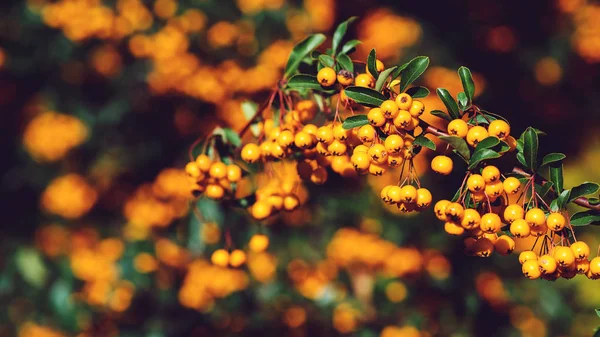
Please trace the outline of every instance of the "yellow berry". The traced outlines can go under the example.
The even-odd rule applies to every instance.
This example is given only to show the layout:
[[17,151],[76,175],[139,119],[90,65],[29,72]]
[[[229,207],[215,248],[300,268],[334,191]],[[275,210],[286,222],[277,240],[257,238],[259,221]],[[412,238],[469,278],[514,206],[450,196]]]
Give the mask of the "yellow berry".
[[223,249],[217,249],[212,253],[211,257],[211,261],[214,265],[222,267],[227,267],[227,266],[229,262],[229,253],[227,250]]
[[583,241],[579,241],[574,243],[570,246],[570,247],[573,252],[576,259],[577,260],[583,260],[588,258],[590,253],[590,249],[588,245],[584,242]]
[[517,238],[523,238],[527,237],[531,234],[531,230],[529,226],[525,220],[523,219],[516,219],[510,224],[510,228],[509,229],[512,235],[516,237]]
[[359,74],[355,79],[355,85],[361,87],[366,87],[373,88],[375,84],[374,83],[374,79],[371,75],[363,73],[364,74]]
[[566,220],[564,216],[562,214],[558,213],[552,213],[550,214],[549,214],[546,220],[546,224],[549,229],[556,232],[560,231],[564,228],[566,224]]
[[504,180],[503,185],[504,190],[509,194],[517,194],[519,191],[521,187],[521,183],[517,178],[513,177],[509,177]]
[[371,108],[367,114],[367,118],[370,124],[375,127],[381,127],[386,123],[386,119],[384,115],[384,114],[380,108]]
[[439,220],[445,221],[448,219],[446,215],[446,208],[451,202],[448,200],[440,200],[435,204],[434,208],[434,212],[436,216]]
[[483,257],[487,257],[491,256],[494,250],[494,242],[489,239],[485,237],[481,237],[483,238],[478,238],[473,247],[474,252],[476,256]]
[[372,143],[375,137],[376,132],[373,126],[369,125],[362,125],[364,126],[360,127],[357,133],[358,138],[364,143]]
[[331,143],[334,139],[333,133],[333,129],[331,125],[325,125],[323,126],[322,126],[317,130],[316,137],[319,142],[327,144]]
[[389,202],[393,203],[397,203],[402,201],[402,189],[400,186],[390,185],[392,186],[387,186],[386,199]]
[[564,267],[568,267],[574,264],[575,260],[575,256],[572,250],[568,247],[561,246],[555,248],[553,255],[557,262],[559,266]]
[[522,271],[525,277],[526,277],[530,279],[538,279],[541,275],[540,267],[538,262],[536,258],[536,260],[531,259],[524,262],[522,266]]
[[495,249],[499,254],[503,255],[507,255],[511,254],[514,250],[516,246],[515,241],[510,237],[506,235],[500,235],[494,244]]
[[552,256],[548,254],[547,254],[540,256],[538,259],[538,263],[540,267],[540,271],[544,274],[550,274],[554,273],[557,269],[558,267],[556,259]]
[[336,79],[336,73],[334,69],[327,67],[325,67],[318,71],[317,78],[318,81],[322,86],[327,87],[331,86],[335,83]]
[[424,209],[430,206],[432,199],[432,195],[430,191],[428,189],[424,188],[419,188],[418,190],[417,188],[417,193],[416,204],[419,209]]
[[477,193],[478,192],[483,191],[486,185],[484,179],[481,175],[477,174],[472,174],[468,177],[467,182],[467,186],[469,190],[473,193]]
[[233,267],[238,267],[244,264],[246,260],[246,254],[242,250],[236,249],[230,253],[229,260],[229,264]]
[[453,221],[458,222],[462,219],[464,211],[464,209],[462,205],[458,203],[454,202],[448,204],[445,208],[445,213],[447,218]]
[[294,144],[299,148],[303,149],[307,149],[313,147],[316,143],[316,137],[304,131],[300,131],[298,132],[297,132],[294,138]]
[[466,137],[469,130],[468,125],[464,120],[460,119],[453,119],[448,125],[447,130],[450,135],[462,138],[464,139]]
[[480,126],[473,126],[468,132],[466,136],[467,143],[471,146],[474,147],[480,142],[484,139],[488,137],[488,133],[486,129],[484,127]]
[[525,215],[525,219],[530,226],[533,227],[541,226],[545,224],[545,215],[544,211],[539,208],[533,208],[529,210],[528,210]]
[[193,178],[197,178],[200,177],[202,172],[200,170],[195,162],[188,162],[185,167],[185,170],[188,175]]
[[400,110],[404,110],[409,111],[412,106],[413,102],[412,98],[409,94],[405,93],[401,93],[396,97],[395,102],[397,106]]
[[531,260],[536,260],[538,259],[538,255],[534,252],[529,250],[527,251],[522,251],[519,255],[519,260],[520,264],[524,264],[526,261]]
[[413,100],[412,104],[409,110],[409,112],[413,118],[417,118],[423,114],[425,110],[425,106],[424,105],[421,101],[417,100]]
[[296,209],[299,205],[300,203],[299,198],[294,195],[288,195],[283,198],[283,207],[287,212],[292,211]]
[[466,209],[464,212],[461,222],[461,226],[466,229],[470,230],[480,227],[481,217],[478,211],[474,209]]
[[225,191],[223,187],[221,185],[215,184],[208,184],[204,193],[208,197],[212,199],[221,199],[224,195]]
[[408,111],[404,110],[399,110],[399,111],[395,118],[393,118],[393,123],[396,128],[402,129],[406,129],[410,128],[411,125],[412,127],[412,120],[413,118]]
[[493,213],[485,213],[481,218],[480,228],[481,228],[484,233],[488,233],[490,234],[497,233],[501,230],[502,224],[500,217],[497,214]]
[[390,119],[392,119],[398,115],[399,110],[397,105],[394,101],[390,100],[386,100],[381,104],[380,108],[385,118]]
[[369,168],[370,162],[370,157],[367,153],[363,152],[356,152],[356,149],[355,151],[351,157],[351,162],[354,167],[357,171],[363,171]]
[[353,73],[343,69],[338,72],[337,76],[337,80],[341,85],[346,86],[350,85],[354,82],[354,77]]
[[462,235],[464,232],[465,231],[463,227],[459,226],[455,223],[450,221],[446,221],[444,225],[444,229],[448,234],[453,235]]
[[333,134],[334,138],[338,140],[343,141],[347,140],[351,133],[351,130],[348,130],[344,129],[342,124],[337,124],[333,129]]
[[499,170],[496,166],[491,165],[487,165],[489,166],[484,167],[481,174],[485,181],[485,183],[489,183],[487,184],[493,183],[499,180],[501,174]]
[[265,219],[271,215],[273,207],[272,206],[268,201],[258,200],[257,200],[251,208],[251,214],[254,218],[258,220],[262,220]]
[[506,122],[502,120],[494,120],[489,124],[488,129],[489,136],[494,136],[502,140],[506,139],[509,136],[510,132],[510,125]]
[[416,201],[417,197],[417,190],[414,186],[410,185],[406,185],[402,187],[400,192],[401,196],[401,201],[407,203],[412,203]]
[[453,166],[453,164],[452,159],[446,156],[442,155],[437,155],[439,156],[434,157],[431,163],[431,167],[434,172],[444,175],[448,175],[452,172]]
[[391,134],[393,135],[390,135],[385,139],[384,144],[385,148],[389,154],[399,154],[402,149],[404,145],[404,141],[403,139],[400,135],[396,134]]
[[500,181],[496,181],[496,182],[488,184],[485,185],[485,187],[484,191],[487,196],[492,199],[494,199],[501,195],[504,190],[503,187],[503,183]]
[[252,236],[249,242],[249,249],[254,252],[262,252],[266,250],[268,248],[269,244],[269,237],[263,234],[257,234]]
[[523,219],[525,214],[523,207],[517,204],[510,204],[505,208],[503,216],[505,221],[508,223],[511,223],[519,219]]
[[212,165],[212,161],[207,155],[201,154],[196,159],[196,163],[200,171],[207,173],[210,169]]
[[382,164],[387,162],[387,152],[384,145],[382,144],[375,144],[369,148],[368,153],[369,157],[370,157],[372,162],[375,163]]
[[250,144],[247,144],[243,147],[241,152],[241,156],[243,160],[249,163],[253,163],[259,160],[261,156],[261,151],[258,145],[253,143],[248,143]]
[[593,258],[590,262],[590,273],[595,276],[600,276],[600,256]]

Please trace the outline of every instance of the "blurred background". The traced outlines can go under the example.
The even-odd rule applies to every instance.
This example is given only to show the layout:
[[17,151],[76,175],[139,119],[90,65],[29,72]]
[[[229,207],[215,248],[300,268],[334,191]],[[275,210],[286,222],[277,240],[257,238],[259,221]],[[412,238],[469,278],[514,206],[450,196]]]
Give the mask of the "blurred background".
[[[521,1],[463,0],[426,3],[417,1],[317,0],[292,1],[276,0],[17,0],[0,2],[0,144],[3,155],[0,164],[0,304],[0,336],[38,337],[77,336],[149,337],[255,335],[324,336],[591,336],[600,321],[593,308],[600,308],[600,284],[580,276],[572,280],[528,281],[522,276],[516,256],[481,259],[463,255],[461,239],[448,237],[430,212],[412,216],[398,214],[378,200],[379,190],[395,178],[348,180],[332,176],[324,186],[306,186],[302,191],[303,208],[261,224],[249,219],[245,211],[226,209],[208,199],[191,200],[184,168],[189,145],[219,125],[239,130],[246,122],[240,103],[246,99],[262,102],[280,78],[292,45],[310,32],[332,33],[338,23],[353,15],[360,16],[350,29],[350,35],[363,41],[352,58],[364,60],[372,47],[385,65],[394,65],[418,55],[429,55],[432,64],[419,83],[432,90],[443,86],[455,94],[462,89],[455,69],[464,64],[474,72],[477,88],[477,104],[510,120],[515,135],[531,124],[549,134],[541,139],[543,152],[566,152],[566,186],[599,179],[600,137],[597,131],[600,121],[600,4],[581,0]],[[247,266],[239,269],[218,269],[206,260],[215,249],[225,246],[224,232],[229,234],[234,245],[244,249],[253,233],[268,233],[271,244],[266,252],[249,254]],[[417,163],[424,185],[433,190],[434,201],[450,197],[461,182],[460,166],[449,180],[427,175],[428,152]],[[577,233],[593,247],[600,245],[600,231],[586,228]],[[437,122],[427,112],[444,106],[435,96],[424,99],[427,120]],[[295,178],[295,167],[282,163],[278,171]]]

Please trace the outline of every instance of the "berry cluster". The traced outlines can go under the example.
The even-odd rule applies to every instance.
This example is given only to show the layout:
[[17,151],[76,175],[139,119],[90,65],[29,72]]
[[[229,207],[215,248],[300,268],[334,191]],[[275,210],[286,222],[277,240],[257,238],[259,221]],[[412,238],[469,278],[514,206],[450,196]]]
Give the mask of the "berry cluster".
[[521,252],[519,256],[519,261],[522,266],[522,271],[525,276],[530,279],[535,279],[542,278],[548,280],[555,280],[560,277],[568,279],[572,278],[578,274],[586,275],[589,279],[600,279],[600,257],[596,257],[589,260],[590,248],[585,242],[577,241],[568,246],[557,246],[540,256],[536,252],[529,250]]
[[226,164],[220,161],[213,161],[210,157],[205,154],[200,154],[195,161],[188,162],[185,167],[186,173],[190,176],[193,186],[193,193],[197,195],[202,193],[206,196],[213,199],[221,199],[227,194],[232,192],[232,184],[239,182],[242,177],[242,170],[237,164]]

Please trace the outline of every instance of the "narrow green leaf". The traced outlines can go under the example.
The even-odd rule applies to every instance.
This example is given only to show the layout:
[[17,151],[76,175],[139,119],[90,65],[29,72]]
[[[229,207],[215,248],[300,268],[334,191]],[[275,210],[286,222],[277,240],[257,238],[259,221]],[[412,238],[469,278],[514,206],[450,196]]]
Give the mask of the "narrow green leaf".
[[468,109],[470,106],[469,101],[465,93],[463,92],[459,92],[457,95],[457,99],[460,110],[460,111],[464,111]]
[[587,211],[579,212],[572,215],[570,221],[571,225],[576,226],[584,226],[592,224],[596,225],[600,224],[600,212],[595,210],[589,210]]
[[396,68],[396,66],[389,68],[384,70],[380,73],[376,83],[375,90],[379,92],[383,88],[383,84],[384,86],[386,80],[389,76]]
[[398,78],[403,70],[406,69],[411,61],[409,61],[399,66],[398,67],[392,74],[392,80]]
[[501,143],[500,142],[500,141],[497,137],[491,136],[484,139],[476,145],[475,151],[476,151],[483,149],[489,149],[494,147]]
[[538,135],[533,128],[529,127],[524,132],[522,136],[523,138],[523,154],[526,164],[528,168],[535,172],[538,167],[538,150],[539,144]]
[[413,142],[413,145],[417,145],[428,148],[434,151],[436,150],[436,147],[435,143],[423,135],[420,135],[416,137]]
[[487,118],[491,120],[495,120],[497,119],[502,120],[508,123],[510,122],[502,116],[488,111],[486,110],[481,110],[481,111]]
[[323,66],[331,68],[334,68],[335,65],[335,61],[331,56],[323,54],[318,57],[319,61]]
[[502,156],[498,153],[492,150],[488,149],[482,149],[474,152],[470,160],[469,166],[468,169],[472,169],[475,168],[478,164],[485,160],[494,159],[501,157]]
[[600,317],[600,309],[595,309],[595,311],[598,317]]
[[226,140],[226,144],[227,142],[235,147],[237,147],[241,146],[242,142],[240,137],[237,132],[236,132],[229,128],[224,128],[224,132]]
[[563,184],[564,180],[563,175],[563,167],[562,162],[556,162],[551,164],[550,165],[549,169],[550,177],[550,181],[554,184],[557,195],[563,191]]
[[420,77],[427,68],[429,64],[429,58],[425,56],[418,56],[408,62],[407,66],[400,72],[401,79],[400,80],[400,92],[404,92],[408,86],[412,83],[419,77]]
[[[241,103],[241,108],[244,116],[248,121],[252,119],[256,116],[258,109],[258,104],[249,100],[246,100]],[[258,136],[260,133],[260,129],[259,124],[255,123],[250,126],[250,130],[251,132],[254,136]]]
[[334,56],[343,39],[347,31],[348,25],[357,19],[357,18],[358,17],[354,16],[349,18],[343,22],[339,24],[335,31],[333,35],[332,42],[332,53]]
[[509,151],[510,149],[510,145],[504,141],[500,141],[500,143],[493,148],[496,152],[501,153],[501,154]]
[[587,195],[596,193],[600,187],[597,183],[591,182],[584,182],[584,183],[572,188],[571,191],[571,195],[569,201],[570,202],[576,199],[577,198]]
[[352,86],[346,88],[345,91],[346,95],[351,99],[360,104],[366,105],[368,106],[379,107],[387,98],[380,93],[372,89],[363,87]]
[[569,201],[569,198],[571,194],[571,190],[567,189],[563,191],[562,191],[556,200],[556,204],[559,210],[562,209],[564,209]]
[[548,153],[550,154],[545,155],[540,166],[541,167],[542,167],[551,163],[561,161],[566,158],[566,157],[567,156],[562,153]]
[[425,87],[420,86],[416,86],[410,88],[406,90],[406,93],[410,95],[413,98],[423,98],[427,97],[430,93],[429,89]]
[[346,54],[339,54],[336,58],[337,61],[340,66],[344,69],[352,73],[354,73],[354,65],[350,57]]
[[377,61],[376,54],[376,50],[372,49],[369,54],[367,60],[367,68],[372,77],[376,80],[378,79],[379,73],[376,66],[376,59]]
[[474,95],[475,91],[475,87],[471,72],[467,67],[462,66],[458,69],[458,73],[462,83],[463,88],[467,98],[468,98],[469,102],[472,102]]
[[308,55],[314,50],[322,44],[326,40],[326,36],[323,34],[313,34],[315,35],[310,35],[295,45],[291,53],[285,68],[284,77],[288,78],[297,71],[299,65],[302,61],[302,59]]
[[482,114],[477,114],[469,119],[468,122],[470,124],[477,124],[482,125],[480,124],[487,125],[491,123],[491,121],[498,119],[494,117],[486,114],[485,116],[481,115]]
[[287,85],[289,88],[296,89],[306,89],[319,90],[323,90],[323,88],[320,84],[315,76],[304,74],[298,74],[293,76],[288,80]]
[[347,42],[343,45],[341,49],[340,54],[349,54],[353,52],[358,45],[362,43],[361,41],[355,39]]
[[429,112],[431,113],[431,114],[439,118],[441,118],[447,121],[452,121],[451,115],[450,117],[446,112],[439,110],[433,110]]
[[446,107],[448,111],[448,112],[453,119],[457,119],[461,117],[456,101],[454,99],[446,89],[442,88],[437,88],[436,92],[438,96],[442,101]]
[[342,125],[343,128],[347,130],[350,129],[362,126],[368,124],[369,124],[369,122],[366,115],[355,115],[349,117],[345,119]]
[[439,139],[447,143],[457,151],[457,153],[467,160],[469,160],[471,156],[470,155],[470,151],[468,145],[465,140],[459,137],[453,136],[440,136]]
[[458,201],[458,200],[461,194],[462,191],[463,190],[459,188],[455,193],[451,200],[451,202],[455,202]]

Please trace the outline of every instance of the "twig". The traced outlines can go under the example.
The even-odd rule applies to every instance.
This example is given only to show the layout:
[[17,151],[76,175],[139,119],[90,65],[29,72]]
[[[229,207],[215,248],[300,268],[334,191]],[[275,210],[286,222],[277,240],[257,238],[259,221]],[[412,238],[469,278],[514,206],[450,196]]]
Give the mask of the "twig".
[[[579,206],[593,210],[599,210],[600,212],[600,204],[596,205],[591,205],[588,198],[584,197],[579,197],[572,201]],[[512,171],[514,173],[522,175],[526,177],[531,177],[531,174],[518,167],[514,167]],[[548,180],[547,180],[542,177],[538,175],[536,177],[542,184],[548,182]],[[553,187],[552,190],[554,191]]]

